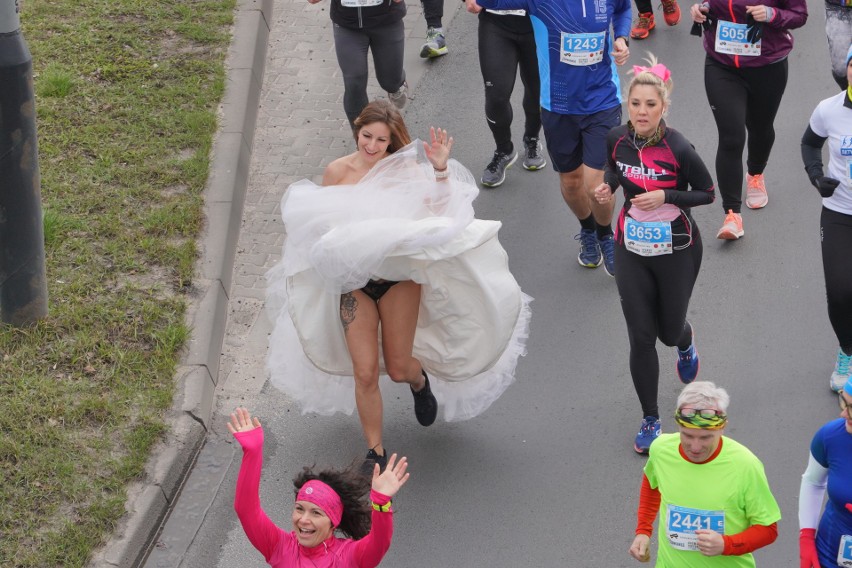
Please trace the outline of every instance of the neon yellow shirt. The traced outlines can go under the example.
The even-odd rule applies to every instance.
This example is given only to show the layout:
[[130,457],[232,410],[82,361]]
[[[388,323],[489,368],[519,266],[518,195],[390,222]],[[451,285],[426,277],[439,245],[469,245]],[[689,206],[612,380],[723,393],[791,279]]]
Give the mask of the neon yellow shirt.
[[656,568],[755,568],[755,562],[752,553],[736,556],[705,556],[691,546],[696,528],[708,528],[727,535],[737,534],[753,525],[771,525],[781,519],[780,510],[769,488],[762,463],[746,447],[727,437],[723,437],[721,452],[712,460],[699,465],[688,461],[679,452],[680,434],[662,434],[650,447],[649,458],[644,470],[651,487],[661,493],[659,545]]

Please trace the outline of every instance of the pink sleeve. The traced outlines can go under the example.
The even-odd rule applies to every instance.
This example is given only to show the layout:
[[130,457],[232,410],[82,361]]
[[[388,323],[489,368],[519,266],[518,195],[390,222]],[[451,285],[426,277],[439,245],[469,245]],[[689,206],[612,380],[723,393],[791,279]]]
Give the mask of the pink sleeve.
[[[390,546],[393,532],[393,512],[381,512],[374,509],[372,513],[371,529],[369,534],[363,538],[355,542],[353,555],[358,568],[374,568],[379,565]],[[374,504],[383,505],[390,501],[390,497],[371,489],[370,499]]]
[[260,475],[263,458],[263,443],[264,439],[262,427],[245,432],[238,432],[233,435],[243,448],[243,457],[236,486],[234,505],[236,513],[249,540],[256,549],[261,552],[268,562],[280,540],[286,534],[274,524],[267,516],[260,505],[259,492]]

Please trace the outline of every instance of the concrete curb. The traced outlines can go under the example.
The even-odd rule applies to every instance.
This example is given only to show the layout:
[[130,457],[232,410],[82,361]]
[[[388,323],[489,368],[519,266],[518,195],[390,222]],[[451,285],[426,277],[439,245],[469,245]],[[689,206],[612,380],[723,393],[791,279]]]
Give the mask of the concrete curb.
[[[149,459],[144,480],[128,489],[127,513],[104,548],[94,555],[88,566],[136,567],[143,564],[197,457],[209,430],[225,332],[235,258],[241,227],[244,202],[248,184],[253,141],[266,61],[266,51],[272,23],[273,0],[239,0],[235,15],[233,38],[226,61],[227,85],[221,108],[220,125],[213,147],[210,173],[205,193],[206,231],[201,237],[194,289],[187,317],[193,331],[187,351],[175,377],[177,389],[173,405],[167,416],[168,434]],[[420,32],[407,34],[405,65],[410,92],[414,90],[425,75],[431,62],[419,59],[419,49],[425,37],[425,25],[419,21]],[[445,14],[444,25],[448,27],[460,10],[459,6]]]
[[145,478],[127,490],[126,514],[107,543],[90,561],[89,566],[133,567],[142,564],[195,459],[205,439],[209,425],[227,316],[228,300],[247,184],[255,125],[266,60],[266,51],[272,18],[273,0],[239,0],[236,8],[232,42],[226,59],[227,83],[220,113],[220,127],[213,145],[210,174],[205,192],[206,231],[200,238],[200,258],[196,267],[195,292],[191,300],[187,317],[193,333],[187,351],[175,377],[177,390],[172,408],[167,415],[168,436],[154,451],[147,464]]

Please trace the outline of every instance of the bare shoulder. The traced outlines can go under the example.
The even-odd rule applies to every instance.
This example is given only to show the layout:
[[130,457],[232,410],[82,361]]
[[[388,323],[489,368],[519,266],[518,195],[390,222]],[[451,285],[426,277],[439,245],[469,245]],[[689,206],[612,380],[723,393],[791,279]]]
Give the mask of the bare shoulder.
[[347,175],[347,174],[352,168],[352,163],[354,155],[352,154],[333,160],[326,168],[323,175],[322,186],[336,185],[339,184]]

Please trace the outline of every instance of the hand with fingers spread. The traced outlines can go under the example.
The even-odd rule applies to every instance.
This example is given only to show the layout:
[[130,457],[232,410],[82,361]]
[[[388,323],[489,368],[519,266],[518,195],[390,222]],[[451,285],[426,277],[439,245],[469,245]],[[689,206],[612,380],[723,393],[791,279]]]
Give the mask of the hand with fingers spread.
[[397,454],[393,453],[389,459],[385,471],[380,473],[380,468],[378,464],[374,466],[372,481],[372,489],[382,494],[392,498],[408,480],[410,475],[407,471],[408,463],[406,457],[401,457],[397,463]]
[[430,134],[431,144],[424,143],[424,147],[427,157],[436,171],[442,172],[447,169],[447,165],[454,140],[445,129],[430,127]]
[[239,406],[234,412],[230,414],[230,421],[227,425],[228,430],[233,434],[240,432],[247,432],[261,427],[261,423],[257,417],[252,418],[248,409]]

